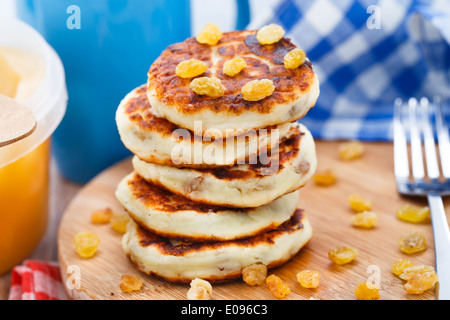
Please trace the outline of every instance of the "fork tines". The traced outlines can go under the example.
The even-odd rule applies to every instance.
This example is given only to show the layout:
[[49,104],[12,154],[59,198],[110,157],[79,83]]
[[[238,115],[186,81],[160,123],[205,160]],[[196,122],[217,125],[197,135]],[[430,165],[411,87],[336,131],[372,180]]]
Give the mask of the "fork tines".
[[[412,98],[406,103],[399,99],[395,100],[394,113],[394,171],[400,193],[417,195],[431,192],[439,194],[443,194],[449,190],[450,168],[450,141],[448,128],[443,115],[441,101],[436,97],[431,104],[427,98],[416,99]],[[439,165],[436,148],[435,136],[437,136],[440,165]],[[410,146],[411,164],[411,171],[409,164],[408,142]]]

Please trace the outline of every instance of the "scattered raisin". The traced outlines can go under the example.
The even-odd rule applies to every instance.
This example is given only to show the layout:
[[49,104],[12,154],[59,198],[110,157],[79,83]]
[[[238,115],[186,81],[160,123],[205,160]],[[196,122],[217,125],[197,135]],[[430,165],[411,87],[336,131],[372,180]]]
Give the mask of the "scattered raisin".
[[361,142],[357,141],[349,141],[341,144],[338,149],[339,155],[341,159],[345,161],[349,161],[354,160],[359,158],[363,156],[364,150],[364,146]]
[[100,242],[100,238],[95,234],[91,232],[80,232],[74,236],[74,240],[75,250],[78,255],[83,258],[89,258],[93,257],[96,253]]
[[279,277],[274,274],[273,274],[266,278],[266,283],[273,296],[278,299],[281,299],[285,297],[290,293],[290,289],[287,284],[284,283]]
[[339,247],[336,249],[332,250],[328,252],[328,255],[331,261],[339,265],[341,265],[349,263],[353,261],[357,258],[358,254],[358,250],[354,248],[350,247],[346,247],[342,246],[344,247]]
[[410,254],[426,250],[427,248],[427,244],[426,240],[424,236],[421,232],[411,232],[401,236],[398,240],[398,245],[400,249],[404,252],[408,254]]
[[410,278],[404,286],[405,291],[410,294],[420,294],[434,287],[438,280],[437,274],[436,274],[434,270],[414,275],[411,279]]
[[135,275],[122,275],[121,277],[120,288],[122,292],[126,292],[127,293],[140,290],[142,288],[143,284],[143,280],[139,277]]
[[366,280],[365,282],[363,282],[359,283],[354,292],[356,297],[360,300],[379,300],[380,296],[379,292],[379,288],[375,285],[371,283],[368,284]]
[[319,172],[314,175],[313,179],[316,184],[320,186],[330,186],[336,183],[337,177],[334,171],[330,170],[325,170],[327,171]]
[[94,211],[91,215],[91,222],[95,224],[105,224],[109,223],[112,216],[113,216],[113,212],[111,208],[104,208],[106,209],[101,209]]
[[302,287],[307,288],[316,288],[319,286],[320,282],[320,274],[318,271],[312,270],[305,270],[298,272],[296,276],[298,281]]
[[407,204],[403,206],[398,210],[397,210],[396,214],[398,218],[404,221],[414,223],[420,223],[429,220],[430,214],[430,212],[429,207],[419,207],[408,204]]
[[351,222],[354,227],[363,228],[367,228],[367,229],[375,227],[378,221],[378,216],[375,212],[369,211],[363,211],[352,216],[351,218]]
[[249,285],[253,286],[254,285],[260,285],[264,284],[265,281],[267,276],[267,267],[263,264],[257,263],[259,264],[254,264],[247,267],[243,269],[242,273],[243,279],[243,281]]
[[402,274],[406,268],[413,266],[413,262],[408,259],[398,259],[392,266],[392,270],[394,274],[398,276]]
[[357,194],[353,194],[347,198],[348,202],[353,210],[353,211],[357,213],[367,211],[371,211],[372,207],[372,205],[370,201]]
[[434,271],[434,269],[432,266],[422,265],[413,265],[406,267],[399,276],[400,279],[405,280],[409,280],[415,276],[416,275]]
[[127,227],[130,220],[129,216],[125,214],[117,214],[112,216],[110,222],[112,229],[119,233],[123,234],[127,232]]
[[190,288],[187,293],[187,299],[192,300],[211,300],[212,291],[212,287],[210,283],[207,281],[197,278],[193,280],[192,280],[190,284]]

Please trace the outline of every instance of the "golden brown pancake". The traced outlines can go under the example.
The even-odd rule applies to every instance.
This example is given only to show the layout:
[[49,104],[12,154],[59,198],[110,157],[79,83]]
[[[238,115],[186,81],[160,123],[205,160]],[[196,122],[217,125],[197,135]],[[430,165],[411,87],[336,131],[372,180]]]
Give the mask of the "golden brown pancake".
[[153,183],[159,184],[175,193],[195,201],[199,201],[205,203],[235,207],[255,207],[268,204],[283,195],[298,189],[307,183],[314,173],[317,165],[314,140],[311,134],[304,126],[297,124],[297,135],[282,142],[278,148],[271,151],[268,158],[261,157],[252,164],[244,164],[227,167],[208,169],[184,169],[144,162],[135,157],[132,162],[136,172],[145,179]]
[[160,237],[139,227],[136,223],[132,223],[129,227],[127,233],[123,236],[122,244],[124,251],[143,273],[156,275],[173,282],[188,282],[195,278],[199,278],[216,282],[224,281],[241,277],[242,269],[250,265],[257,263],[265,264],[269,269],[279,266],[295,256],[302,247],[307,244],[312,235],[312,229],[303,211],[299,209],[294,214],[291,219],[278,227],[278,228],[257,236],[238,240],[207,243],[187,243]]
[[134,172],[123,179],[119,184],[116,191],[116,197],[132,218],[142,227],[161,236],[188,241],[205,242],[230,240],[253,236],[275,228],[289,219],[294,212],[298,203],[299,195],[298,191],[283,196],[269,204],[255,208],[233,208],[208,204],[199,202],[195,202],[184,197],[173,193],[162,187],[146,181]]
[[[286,69],[283,62],[284,55],[297,47],[288,39],[284,38],[274,45],[260,45],[256,39],[256,31],[236,31],[223,34],[222,38],[217,45],[213,46],[198,43],[195,38],[189,38],[183,42],[174,44],[168,47],[152,65],[148,73],[148,96],[156,115],[165,118],[181,127],[194,130],[194,121],[203,121],[202,134],[209,135],[207,129],[217,129],[224,133],[229,129],[227,136],[234,134],[233,130],[240,129],[245,130],[262,128],[273,125],[295,121],[303,117],[310,108],[314,106],[319,93],[318,81],[309,60],[296,69]],[[210,68],[200,76],[215,77],[219,78],[225,88],[225,96],[217,98],[212,98],[194,93],[190,88],[191,78],[182,78],[176,75],[175,70],[179,63],[193,58],[206,62]],[[272,95],[259,101],[252,102],[244,100],[241,94],[242,87],[251,80],[266,79],[272,80],[276,88]],[[237,56],[242,57],[247,62],[247,67],[237,75],[233,77],[225,75],[222,70],[224,62]]]
[[[208,140],[195,135],[192,131],[183,129],[163,118],[156,117],[152,112],[152,108],[147,98],[147,88],[145,84],[131,91],[123,100],[116,111],[116,121],[120,136],[125,146],[142,160],[156,164],[183,167],[203,168],[234,165],[259,154],[259,149],[275,147],[279,142],[296,134],[296,125],[291,123],[266,128],[262,131],[256,131],[254,135],[243,135],[228,138],[228,140]],[[231,142],[235,143],[239,148],[227,148]],[[273,130],[278,130],[277,136],[272,136]],[[200,145],[196,142],[200,140]]]

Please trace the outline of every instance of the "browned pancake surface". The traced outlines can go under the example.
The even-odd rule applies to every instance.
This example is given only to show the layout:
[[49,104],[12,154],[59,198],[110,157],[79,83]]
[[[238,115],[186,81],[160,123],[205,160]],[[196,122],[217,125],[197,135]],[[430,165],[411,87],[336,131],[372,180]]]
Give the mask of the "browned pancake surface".
[[[151,110],[152,108],[147,97],[147,85],[142,85],[136,89],[133,96],[129,100],[124,102],[123,110],[129,120],[133,122],[140,130],[147,131],[157,132],[165,136],[172,136],[176,130],[181,128],[176,125],[163,118],[160,118],[154,115]],[[298,133],[298,130],[293,129],[284,137],[280,137],[280,139],[288,138]],[[271,134],[271,130],[276,129],[276,126],[271,126],[266,128],[267,130],[267,134]],[[192,142],[196,136],[191,130],[187,130],[190,134]],[[230,137],[227,139],[240,139],[240,135],[235,137]],[[255,132],[257,136],[260,134],[259,130]],[[226,140],[224,140],[224,147],[226,144]],[[245,133],[241,136],[244,137]],[[212,141],[214,141],[213,137]]]
[[[295,101],[305,92],[309,90],[314,80],[314,72],[309,60],[297,69],[286,69],[283,62],[284,56],[296,47],[289,39],[284,38],[274,45],[260,45],[256,39],[256,31],[235,31],[224,34],[218,45],[212,46],[198,43],[195,38],[189,38],[183,42],[174,44],[168,47],[152,65],[148,74],[148,90],[155,90],[157,99],[164,104],[176,107],[178,111],[186,114],[195,113],[203,109],[208,109],[216,113],[223,112],[239,114],[247,110],[256,111],[262,114],[270,113],[275,105],[283,104]],[[196,94],[189,87],[192,78],[185,79],[176,75],[175,70],[177,65],[181,62],[194,58],[206,62],[210,68],[202,76],[213,76],[219,78],[226,89],[224,96],[216,99]],[[251,102],[244,100],[240,92],[243,86],[248,82],[257,79],[268,79],[272,80],[276,88],[271,96],[259,101]],[[232,77],[225,75],[222,70],[224,62],[238,56],[244,58],[247,64],[246,68],[237,75]]]
[[[272,230],[256,236],[242,239],[218,242],[190,243],[185,243],[181,242],[175,243],[166,238],[159,236],[136,225],[137,237],[140,246],[144,248],[150,246],[157,249],[164,255],[181,256],[198,253],[211,250],[219,250],[228,246],[238,246],[244,248],[250,248],[259,244],[273,244],[276,237],[280,236],[284,233],[291,233],[303,229],[303,222],[306,217],[302,209],[297,209],[291,219],[283,224]],[[129,254],[128,256],[131,261],[136,264],[137,268],[143,272],[175,283],[188,283],[192,280],[184,277],[166,277],[154,272],[146,270],[141,265],[139,261],[135,261]],[[225,275],[217,276],[211,275],[203,279],[215,283],[223,282],[242,277],[241,271]],[[290,260],[293,256],[289,256],[284,259],[275,260],[268,264],[266,268],[271,269],[279,266]],[[306,242],[302,247],[308,243]]]
[[134,122],[140,129],[145,130],[152,131],[156,131],[164,135],[171,135],[178,127],[167,120],[163,118],[155,117],[151,111],[151,106],[147,98],[147,85],[143,85],[136,89],[135,94],[132,98],[127,101],[124,107],[124,111],[130,120]]
[[[143,203],[145,207],[164,212],[173,213],[182,211],[191,210],[201,213],[208,213],[224,211],[230,209],[225,207],[206,204],[201,202],[195,202],[180,195],[175,194],[164,188],[153,183],[148,182],[135,173],[132,178],[128,183],[133,196]],[[255,210],[253,209],[240,209],[244,211]]]
[[274,242],[274,238],[278,237],[281,233],[290,233],[302,228],[303,228],[302,221],[304,214],[302,209],[297,209],[291,218],[291,219],[274,229],[253,237],[228,241],[214,242],[204,242],[184,243],[182,242],[175,245],[168,239],[163,238],[136,225],[138,240],[142,247],[152,246],[157,247],[160,252],[165,255],[182,256],[187,254],[209,250],[217,250],[222,247],[233,246],[237,245],[242,248],[255,246],[264,243],[270,244]]
[[[181,169],[184,170],[195,170],[204,173],[209,173],[222,180],[244,180],[258,178],[275,174],[282,170],[286,164],[292,161],[297,156],[300,151],[301,138],[305,135],[299,131],[297,135],[282,142],[277,150],[268,151],[269,158],[264,160],[264,164],[260,163],[250,164],[241,169],[239,165],[235,165],[231,167],[221,167],[209,169]],[[146,205],[162,211],[194,210],[201,212],[215,212],[223,210],[224,207],[211,205],[204,203],[192,201],[180,195],[176,195],[174,190],[169,191],[158,185],[157,181],[151,181],[146,183],[146,180],[137,174],[133,178],[129,183],[134,196],[136,197]],[[296,170],[302,173],[307,173],[310,168],[310,164],[303,161]],[[195,184],[201,181],[194,181],[192,187],[195,188]]]
[[[264,158],[264,164],[259,161],[253,164],[249,164],[241,169],[239,165],[237,164],[231,167],[221,167],[209,169],[193,169],[203,173],[209,173],[222,180],[235,180],[239,179],[243,180],[253,178],[262,178],[265,176],[275,174],[279,172],[290,162],[296,157],[300,151],[301,138],[305,135],[296,128],[297,133],[295,136],[285,140],[280,143],[279,148],[267,152],[268,157]],[[297,170],[302,173],[307,173],[309,169],[309,164],[305,162],[301,162],[301,166]]]

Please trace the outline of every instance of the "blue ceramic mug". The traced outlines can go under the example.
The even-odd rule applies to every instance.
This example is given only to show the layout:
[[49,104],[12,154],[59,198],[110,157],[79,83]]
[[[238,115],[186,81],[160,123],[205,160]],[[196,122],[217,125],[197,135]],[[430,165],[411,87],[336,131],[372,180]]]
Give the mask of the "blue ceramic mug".
[[[59,54],[65,67],[69,99],[66,115],[53,137],[53,153],[63,175],[71,180],[83,183],[88,181],[100,171],[131,154],[124,147],[118,134],[115,122],[115,111],[120,101],[129,91],[145,82],[150,65],[169,44],[182,41],[191,36],[190,0],[16,0],[17,10],[19,17],[39,31]],[[238,10],[237,29],[243,29],[249,23],[249,7],[248,0],[237,0]]]

